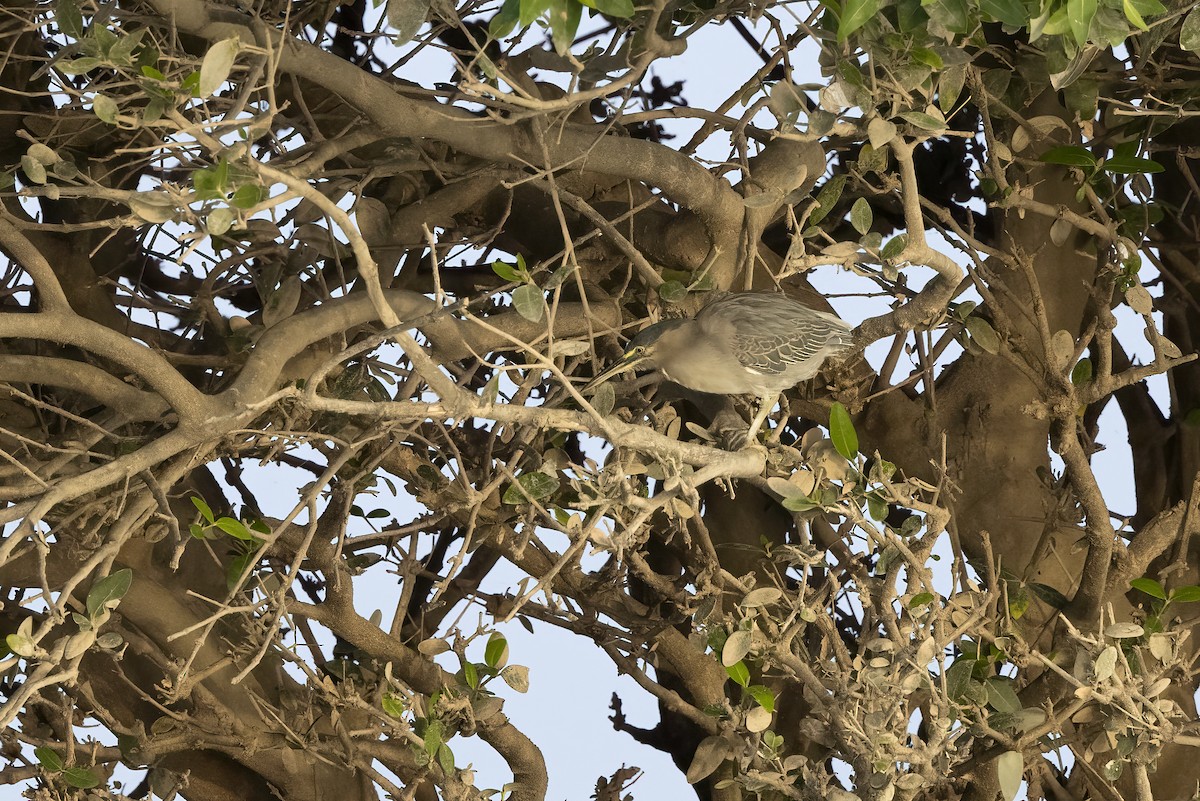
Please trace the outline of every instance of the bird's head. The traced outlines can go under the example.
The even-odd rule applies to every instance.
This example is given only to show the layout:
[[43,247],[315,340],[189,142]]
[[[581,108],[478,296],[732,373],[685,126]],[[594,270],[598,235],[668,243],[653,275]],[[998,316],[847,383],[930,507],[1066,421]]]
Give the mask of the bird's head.
[[583,387],[583,391],[588,391],[603,383],[618,374],[641,368],[648,369],[657,367],[661,362],[658,357],[667,355],[664,350],[671,342],[670,336],[665,343],[662,335],[690,322],[689,320],[677,319],[659,322],[642,330],[629,342],[621,359],[599,374]]

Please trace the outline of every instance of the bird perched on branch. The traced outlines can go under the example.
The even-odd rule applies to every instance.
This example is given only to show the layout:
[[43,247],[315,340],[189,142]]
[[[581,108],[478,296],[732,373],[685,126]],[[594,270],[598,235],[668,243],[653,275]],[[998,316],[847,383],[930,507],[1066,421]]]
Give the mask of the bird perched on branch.
[[644,368],[654,368],[667,379],[697,392],[730,395],[755,395],[761,403],[745,440],[751,443],[782,392],[816,375],[825,360],[853,348],[850,326],[832,314],[816,311],[780,293],[730,293],[708,303],[691,319],[669,319],[647,327],[630,341],[622,358],[583,387],[585,392],[622,372]]

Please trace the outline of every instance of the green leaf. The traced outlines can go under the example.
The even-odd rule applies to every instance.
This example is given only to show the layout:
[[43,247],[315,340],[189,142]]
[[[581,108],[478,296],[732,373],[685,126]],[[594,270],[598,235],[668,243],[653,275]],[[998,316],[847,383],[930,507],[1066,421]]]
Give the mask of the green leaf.
[[103,94],[96,94],[93,98],[93,112],[103,121],[109,124],[115,124],[117,120],[118,110],[118,105],[113,99]]
[[63,770],[63,777],[67,784],[73,787],[81,789],[88,789],[96,787],[101,783],[98,775],[90,769],[82,767],[72,767]]
[[505,281],[514,282],[520,282],[525,280],[525,276],[517,270],[515,266],[498,260],[492,262],[491,267],[494,273]]
[[64,764],[60,755],[54,750],[48,747],[43,746],[35,749],[34,754],[38,761],[44,769],[50,772],[58,772],[62,770]]
[[505,0],[500,12],[493,17],[489,24],[489,36],[501,40],[511,34],[518,24],[520,13],[520,0]]
[[231,200],[232,205],[241,209],[250,209],[262,202],[267,197],[267,192],[266,188],[255,184],[245,184],[236,190]]
[[227,534],[237,539],[245,541],[251,541],[256,540],[254,536],[244,523],[231,517],[222,517],[215,521],[215,526]]
[[1166,6],[1158,0],[1129,0],[1135,9],[1143,18],[1162,14],[1167,11]]
[[498,669],[503,667],[507,661],[508,655],[508,644],[506,638],[497,632],[492,634],[489,639],[485,649],[485,664],[489,667]]
[[1029,590],[1042,601],[1053,608],[1063,610],[1069,603],[1068,599],[1059,591],[1052,586],[1041,583],[1032,582],[1028,586]]
[[1074,385],[1079,386],[1091,382],[1093,377],[1093,366],[1090,359],[1084,358],[1077,363],[1072,370],[1071,376],[1071,380]]
[[861,197],[856,200],[851,209],[850,218],[852,225],[859,234],[864,235],[870,230],[873,220],[873,213],[869,202],[864,198]]
[[557,53],[562,55],[568,52],[571,45],[575,38],[581,19],[583,5],[577,0],[552,0],[549,15],[552,42]]
[[797,512],[807,511],[819,507],[819,502],[805,495],[797,494],[788,496],[781,501],[781,505],[786,509]]
[[687,287],[681,282],[677,280],[669,280],[658,286],[658,293],[661,299],[670,303],[678,303],[684,300],[687,295]]
[[923,592],[913,596],[908,605],[908,609],[914,609],[920,606],[926,605],[930,603],[934,600],[934,594],[927,592]]
[[965,0],[922,0],[921,5],[931,20],[952,33],[967,34],[973,29],[975,22],[972,18],[971,9]]
[[57,69],[64,74],[69,76],[86,74],[104,63],[101,59],[93,57],[80,57],[80,58],[58,62]]
[[833,209],[839,200],[848,177],[844,174],[840,174],[829,179],[816,196],[817,206],[811,214],[808,221],[810,225],[818,225]]
[[748,687],[750,676],[749,670],[743,661],[739,661],[734,664],[724,667],[730,678],[742,687]]
[[936,132],[945,130],[948,127],[945,121],[925,112],[910,111],[901,113],[899,116],[903,119],[916,127],[924,130]]
[[1108,172],[1122,174],[1136,174],[1159,173],[1166,169],[1163,165],[1151,159],[1120,155],[1115,155],[1103,161],[1100,168]]
[[89,618],[95,618],[100,610],[104,608],[114,608],[129,590],[132,582],[132,569],[124,568],[96,582],[87,596],[86,603]]
[[502,498],[504,504],[516,505],[548,498],[559,488],[560,482],[558,477],[535,471],[522,474],[514,483],[509,485]]
[[240,49],[240,40],[235,36],[223,40],[210,47],[201,64],[199,79],[197,90],[201,98],[208,97],[218,91],[228,78]]
[[1083,46],[1088,42],[1089,30],[1091,24],[1096,15],[1098,2],[1094,0],[1067,0],[1067,16],[1073,38],[1078,45]]
[[381,700],[381,706],[384,712],[391,717],[395,718],[399,718],[404,714],[406,710],[402,699],[391,693],[385,693]]
[[1090,151],[1078,146],[1061,146],[1050,149],[1041,155],[1040,160],[1046,163],[1092,168],[1096,166],[1096,160]]
[[838,42],[845,42],[848,36],[856,31],[877,14],[879,9],[878,0],[843,0],[842,12],[838,26]]
[[1129,583],[1131,587],[1155,598],[1162,600],[1167,600],[1167,594],[1160,582],[1146,577],[1142,577],[1133,580]]
[[193,97],[199,97],[198,89],[200,76],[198,71],[193,71],[184,78],[180,85],[180,90],[185,93],[189,93]]
[[1179,37],[1179,43],[1181,48],[1200,54],[1200,6],[1188,13],[1180,30]]
[[526,284],[513,291],[512,297],[514,306],[520,315],[531,322],[537,322],[543,319],[545,311],[545,299],[542,290],[533,284]]
[[899,234],[888,241],[883,247],[880,254],[882,258],[890,260],[897,259],[908,245],[908,239],[906,234]]
[[431,719],[428,722],[424,732],[423,745],[426,754],[432,759],[445,742],[444,729],[444,725],[439,719]]
[[439,765],[443,771],[448,776],[453,776],[455,767],[454,764],[454,756],[449,746],[444,744],[437,750],[437,757]]
[[635,8],[631,0],[585,0],[584,4],[606,15],[625,19],[633,16]]
[[415,37],[424,23],[430,10],[430,0],[387,0],[386,11],[388,24],[398,31],[392,43],[399,46],[406,43]]
[[55,18],[60,31],[71,38],[78,39],[82,38],[84,34],[84,28],[81,10],[76,0],[59,0],[56,5],[56,13]]
[[1130,0],[1123,0],[1123,9],[1126,17],[1130,23],[1140,30],[1144,31],[1148,31],[1149,27],[1144,20],[1134,5]]
[[853,460],[858,452],[859,446],[858,437],[846,407],[841,403],[836,401],[831,406],[829,427],[831,439],[838,453],[849,460]]
[[226,571],[226,580],[227,588],[231,590],[236,587],[250,566],[257,563],[258,560],[257,551],[239,554],[231,562]]
[[110,49],[109,60],[121,66],[131,66],[133,61],[132,54],[138,48],[145,33],[145,29],[139,29],[133,33],[124,36]]
[[1020,0],[980,0],[980,10],[994,19],[1014,28],[1026,27],[1029,23],[1028,13]]
[[1193,585],[1178,588],[1172,591],[1170,595],[1170,601],[1177,603],[1187,603],[1200,601],[1200,586]]
[[478,670],[475,664],[471,662],[465,662],[463,666],[464,680],[467,686],[472,689],[477,689],[479,686],[479,681]]
[[938,94],[937,101],[939,107],[944,114],[948,114],[952,111],[962,92],[965,82],[967,71],[965,65],[952,65],[943,71],[938,78]]
[[944,67],[944,62],[940,55],[932,49],[921,47],[912,48],[911,54],[914,60],[919,63],[924,64],[930,67],[935,71],[939,71]]
[[971,315],[965,321],[965,325],[975,343],[985,351],[993,355],[998,353],[1000,349],[1000,340],[998,335],[989,323],[981,317]]
[[747,691],[762,708],[769,712],[774,712],[776,699],[774,693],[767,687],[760,685],[747,686]]
[[1020,711],[1022,705],[1012,686],[1011,680],[999,677],[992,677],[986,680],[986,686],[988,694],[988,705],[999,712],[1012,713]]
[[968,690],[974,668],[974,660],[960,655],[946,670],[946,679],[947,691],[950,698],[957,701],[962,700]]
[[886,502],[874,494],[868,494],[867,499],[868,513],[872,519],[878,522],[882,522],[886,519],[888,512],[888,506]]

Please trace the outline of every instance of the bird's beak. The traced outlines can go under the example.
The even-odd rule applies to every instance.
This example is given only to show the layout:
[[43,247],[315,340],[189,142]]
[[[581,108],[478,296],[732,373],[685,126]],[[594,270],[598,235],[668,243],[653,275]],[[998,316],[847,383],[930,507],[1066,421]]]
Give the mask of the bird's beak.
[[634,369],[647,360],[647,356],[643,354],[635,356],[626,354],[619,360],[596,376],[579,391],[587,393],[614,376]]

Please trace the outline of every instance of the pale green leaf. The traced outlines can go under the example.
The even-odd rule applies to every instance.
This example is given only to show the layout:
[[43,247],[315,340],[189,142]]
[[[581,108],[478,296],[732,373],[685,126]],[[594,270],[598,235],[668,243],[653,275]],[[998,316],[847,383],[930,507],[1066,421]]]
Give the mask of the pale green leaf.
[[1023,776],[1023,758],[1021,753],[1016,751],[1008,751],[997,757],[997,776],[999,780],[1001,795],[1004,801],[1014,801],[1019,791]]
[[856,31],[877,14],[879,9],[878,0],[844,0],[841,17],[838,27],[838,40],[844,42],[848,36]]
[[231,37],[218,42],[210,47],[201,64],[198,91],[200,98],[209,97],[217,91],[227,80],[240,49],[240,40],[236,37]]
[[752,635],[750,631],[744,630],[738,630],[729,635],[722,649],[721,662],[727,668],[741,662],[744,657],[749,653],[752,641]]
[[869,231],[873,221],[873,213],[869,202],[864,198],[861,197],[856,200],[851,209],[850,218],[852,225],[858,233],[864,235]]
[[514,290],[512,295],[514,307],[522,317],[532,322],[538,322],[543,319],[545,312],[545,304],[544,295],[540,288],[531,284],[526,284]]
[[689,784],[694,784],[706,778],[716,771],[730,754],[729,744],[726,740],[718,735],[711,735],[702,740],[697,747],[686,773],[686,779]]
[[1179,35],[1179,43],[1182,48],[1200,54],[1200,6],[1189,12],[1182,25]]
[[114,100],[106,95],[98,94],[93,97],[93,112],[103,121],[109,124],[115,124],[117,120],[118,110],[118,105]]
[[388,24],[397,31],[393,44],[400,45],[406,43],[416,36],[427,17],[430,9],[430,0],[387,0],[386,12]]
[[94,619],[99,611],[104,608],[114,608],[120,600],[128,591],[132,582],[132,569],[124,568],[96,582],[90,590],[86,600],[86,606],[89,617]]
[[965,324],[974,342],[982,349],[991,354],[998,354],[1000,349],[1000,338],[989,322],[980,317],[973,315],[966,319]]
[[521,693],[526,693],[529,688],[529,667],[518,665],[511,665],[504,668],[500,671],[501,678],[514,690]]

